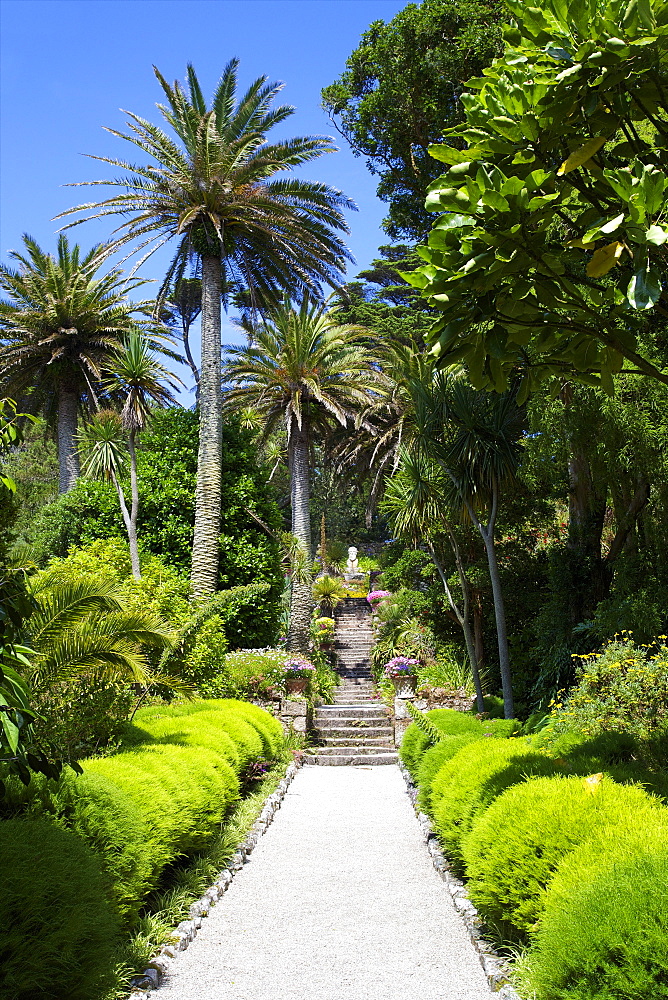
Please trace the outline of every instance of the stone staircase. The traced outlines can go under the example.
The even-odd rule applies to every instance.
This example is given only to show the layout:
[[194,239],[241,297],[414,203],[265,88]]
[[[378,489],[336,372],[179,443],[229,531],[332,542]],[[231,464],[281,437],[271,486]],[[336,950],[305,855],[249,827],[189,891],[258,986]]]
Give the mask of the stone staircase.
[[369,606],[365,598],[348,598],[337,608],[335,645],[336,669],[342,679],[334,694],[334,704],[317,708],[315,718],[315,735],[319,745],[312,748],[305,763],[323,765],[371,765],[396,763],[398,758],[394,746],[392,721],[386,707],[374,697],[375,690],[369,666],[369,655],[373,639],[371,627]]

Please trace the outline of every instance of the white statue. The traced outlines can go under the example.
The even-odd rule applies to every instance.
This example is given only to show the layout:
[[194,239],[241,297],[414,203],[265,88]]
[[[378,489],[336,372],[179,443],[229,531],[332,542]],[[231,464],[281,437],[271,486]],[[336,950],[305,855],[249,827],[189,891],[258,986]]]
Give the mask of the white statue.
[[346,574],[355,575],[359,573],[358,550],[355,546],[350,546],[348,549],[348,560],[346,568]]

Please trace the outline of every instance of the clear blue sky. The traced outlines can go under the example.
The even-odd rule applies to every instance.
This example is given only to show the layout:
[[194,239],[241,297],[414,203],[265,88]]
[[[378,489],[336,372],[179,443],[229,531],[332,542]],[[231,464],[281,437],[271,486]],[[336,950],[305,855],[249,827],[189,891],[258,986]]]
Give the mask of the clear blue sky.
[[[273,135],[333,134],[332,125],[320,106],[320,90],[339,76],[362,33],[374,19],[389,20],[407,4],[402,0],[2,0],[0,83],[0,258],[6,263],[8,250],[20,248],[22,232],[30,232],[45,250],[55,248],[57,223],[50,220],[59,212],[104,192],[100,189],[63,187],[66,183],[106,177],[113,170],[82,155],[128,156],[132,147],[104,131],[102,125],[124,131],[123,108],[155,121],[161,92],[151,69],[154,63],[168,80],[184,79],[187,62],[193,62],[206,94],[210,95],[228,59],[239,57],[241,88],[261,74],[286,83],[280,99],[297,110]],[[304,174],[342,189],[358,204],[359,212],[351,214],[349,244],[358,263],[348,271],[351,276],[369,263],[385,238],[379,226],[385,209],[375,196],[376,180],[340,139],[340,151],[310,164]],[[91,222],[74,229],[70,236],[86,247],[109,236],[105,222]],[[169,255],[165,253],[145,266],[141,276],[159,279]]]

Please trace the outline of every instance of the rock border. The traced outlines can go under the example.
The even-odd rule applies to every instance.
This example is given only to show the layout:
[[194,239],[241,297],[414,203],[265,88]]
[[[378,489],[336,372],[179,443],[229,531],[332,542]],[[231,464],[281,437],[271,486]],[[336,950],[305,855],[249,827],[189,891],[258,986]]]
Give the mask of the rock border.
[[453,905],[462,919],[470,939],[477,953],[490,988],[502,1000],[522,1000],[509,981],[509,967],[490,942],[483,937],[483,922],[476,908],[468,898],[466,885],[451,873],[448,861],[441,849],[430,819],[425,813],[419,811],[417,803],[418,788],[407,770],[400,760],[399,767],[407,787],[407,792],[413,807],[435,870],[443,880],[452,898]]
[[159,952],[148,964],[142,973],[131,978],[129,996],[134,1000],[145,1000],[162,984],[172,964],[180,952],[186,950],[197,934],[209,912],[224,894],[238,871],[250,860],[249,856],[271,823],[283,800],[291,783],[303,764],[298,758],[288,766],[284,776],[274,792],[268,796],[258,817],[244,839],[238,846],[229,863],[229,867],[221,871],[212,885],[201,898],[190,905],[190,919],[180,922],[171,935],[171,942],[162,946]]

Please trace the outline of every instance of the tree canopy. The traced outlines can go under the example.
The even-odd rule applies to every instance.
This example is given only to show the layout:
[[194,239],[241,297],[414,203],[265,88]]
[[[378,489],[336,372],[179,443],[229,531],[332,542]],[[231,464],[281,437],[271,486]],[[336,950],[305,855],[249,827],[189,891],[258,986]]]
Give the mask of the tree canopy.
[[667,4],[662,0],[587,0],[573,5],[561,0],[540,0],[536,8],[508,0],[516,22],[505,29],[506,51],[462,96],[466,122],[446,132],[446,143],[431,147],[432,156],[447,164],[447,171],[428,188],[427,208],[440,214],[421,253],[426,266],[405,276],[442,313],[432,333],[434,348],[445,365],[463,360],[474,385],[503,391],[518,366],[524,373],[523,395],[557,374],[612,390],[612,376],[624,368],[668,382],[654,337],[666,314],[662,277],[665,267],[668,230],[663,223],[664,195],[668,182]]
[[379,20],[372,23],[362,37],[358,48],[351,54],[341,77],[322,91],[323,102],[336,127],[350,144],[355,154],[365,157],[368,169],[379,177],[378,196],[391,205],[383,226],[392,239],[421,239],[429,229],[429,216],[424,207],[424,192],[439,170],[429,154],[429,145],[440,140],[445,129],[461,122],[462,112],[459,96],[465,79],[480,72],[501,49],[500,23],[506,15],[499,0],[425,0],[420,5],[411,3],[388,23]]

